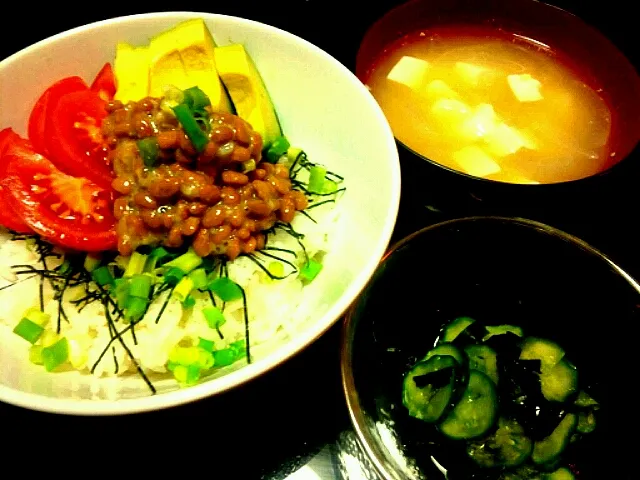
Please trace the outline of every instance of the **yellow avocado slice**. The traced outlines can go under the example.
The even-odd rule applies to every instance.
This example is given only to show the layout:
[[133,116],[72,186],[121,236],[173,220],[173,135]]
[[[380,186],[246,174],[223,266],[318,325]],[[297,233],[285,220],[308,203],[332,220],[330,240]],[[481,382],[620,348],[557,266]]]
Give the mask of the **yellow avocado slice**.
[[124,42],[119,42],[116,46],[116,53],[114,61],[114,74],[116,78],[117,88],[115,95],[115,99],[125,103],[132,101],[137,101],[147,96],[149,91],[148,78],[149,69],[148,67],[148,47],[136,47]]
[[209,97],[213,111],[231,112],[232,108],[229,98],[224,89],[217,70],[214,52],[216,45],[203,19],[193,19],[182,22],[153,38],[150,43],[149,51],[149,87],[150,95],[156,97],[163,96],[166,85],[171,85],[183,90],[194,86],[198,87]]
[[215,60],[219,75],[228,91],[237,113],[240,117],[249,122],[253,129],[262,135],[265,149],[277,138],[283,134],[272,102],[262,79],[251,58],[242,44],[234,44],[215,48]]

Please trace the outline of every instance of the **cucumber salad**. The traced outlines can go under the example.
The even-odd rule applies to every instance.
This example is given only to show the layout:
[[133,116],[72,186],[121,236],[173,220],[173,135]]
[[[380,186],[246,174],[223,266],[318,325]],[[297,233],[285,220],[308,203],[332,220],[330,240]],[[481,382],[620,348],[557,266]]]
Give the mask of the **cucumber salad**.
[[481,478],[496,478],[502,480],[569,480],[577,478],[571,466],[565,462],[565,452],[596,429],[599,406],[598,399],[592,398],[579,381],[579,371],[566,354],[562,346],[547,338],[526,335],[521,327],[513,325],[484,325],[470,317],[462,316],[445,325],[434,347],[407,371],[403,382],[402,403],[411,417],[434,426],[442,440],[465,452],[467,459]]

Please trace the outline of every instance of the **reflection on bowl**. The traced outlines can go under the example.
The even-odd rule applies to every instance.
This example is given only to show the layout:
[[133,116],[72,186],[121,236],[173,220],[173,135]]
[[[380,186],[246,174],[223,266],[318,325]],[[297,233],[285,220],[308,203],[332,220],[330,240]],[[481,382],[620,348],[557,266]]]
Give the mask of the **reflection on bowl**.
[[[509,324],[522,329],[526,334],[546,338],[560,345],[578,370],[578,388],[588,390],[601,403],[596,428],[590,435],[571,445],[560,455],[560,464],[572,469],[577,479],[630,478],[625,454],[631,455],[631,447],[615,440],[625,435],[633,402],[631,396],[619,394],[619,386],[628,382],[628,372],[611,366],[601,353],[605,339],[615,337],[616,364],[633,362],[635,335],[629,333],[639,318],[640,285],[608,258],[581,240],[549,226],[529,220],[498,217],[470,217],[445,222],[423,229],[396,244],[383,260],[369,284],[349,311],[345,322],[342,350],[343,385],[352,422],[360,441],[382,478],[391,479],[444,478],[442,472],[446,469],[449,480],[513,478],[470,466],[469,458],[436,430],[435,424],[411,418],[403,403],[403,380],[407,371],[434,346],[443,325],[458,317],[468,316],[490,324]],[[615,459],[601,456],[608,441],[620,448]]]
[[[278,135],[271,139],[271,146],[279,142],[271,162],[282,161],[290,143],[303,149],[310,160],[344,176],[346,189],[335,212],[340,214],[322,226],[322,209],[330,209],[336,192],[343,190],[333,181],[326,181],[329,174],[319,167],[315,171],[320,183],[310,188],[323,195],[320,207],[302,216],[307,234],[303,239],[287,226],[289,246],[265,254],[266,264],[246,255],[226,264],[230,270],[224,272],[218,256],[199,264],[202,255],[186,252],[189,232],[193,238],[195,232],[178,229],[178,242],[165,246],[181,259],[186,255],[195,261],[172,265],[178,268],[178,278],[170,274],[169,262],[158,272],[159,259],[142,251],[142,262],[125,260],[146,287],[131,293],[128,277],[113,279],[122,275],[122,264],[115,268],[114,250],[106,253],[100,281],[106,286],[98,289],[87,273],[84,254],[73,264],[88,290],[78,303],[69,295],[59,301],[54,288],[68,293],[68,277],[61,282],[58,272],[67,272],[68,263],[54,274],[47,271],[63,261],[46,253],[47,265],[28,247],[30,244],[0,228],[0,291],[4,310],[0,312],[0,401],[38,410],[72,414],[115,414],[148,411],[198,400],[240,385],[275,367],[313,342],[338,320],[372,274],[386,248],[396,220],[400,195],[399,165],[394,137],[379,107],[356,77],[333,58],[301,38],[264,24],[236,17],[194,12],[162,12],[115,18],[71,30],[39,42],[0,62],[0,128],[12,127],[17,134],[35,138],[33,128],[26,132],[32,106],[49,85],[72,75],[90,83],[105,62],[115,63],[116,51],[125,56],[122,64],[113,67],[117,75],[120,68],[132,78],[118,86],[138,92],[131,100],[142,101],[152,91],[170,92],[170,102],[147,101],[138,103],[139,110],[132,117],[119,106],[113,116],[118,118],[109,135],[134,136],[160,125],[168,118],[176,124],[172,111],[182,111],[180,123],[191,126],[190,135],[200,142],[199,155],[186,137],[172,136],[181,143],[162,150],[157,129],[150,136],[148,144],[125,138],[125,148],[134,148],[112,163],[135,166],[135,175],[157,173],[155,161],[176,169],[197,170],[193,178],[208,179],[208,186],[180,185],[180,192],[203,201],[205,188],[214,196],[209,198],[211,207],[220,202],[220,194],[235,198],[228,202],[238,205],[239,193],[227,189],[227,195],[211,189],[212,181],[226,175],[218,170],[231,164],[218,161],[222,147],[230,145],[234,153],[243,151],[234,147],[233,137],[240,143],[241,131],[249,135],[244,125],[213,127],[212,123],[224,117],[236,121],[226,114],[210,113],[207,108],[227,105],[221,85],[215,88],[216,73],[224,77],[238,114],[250,119],[265,135],[279,122],[287,143]],[[68,180],[59,189],[43,187],[4,189],[3,194],[11,195],[16,216],[27,222],[27,215],[19,212],[18,190],[45,196],[52,189],[61,197],[68,185],[85,185],[82,178],[54,177]],[[178,192],[150,195],[146,213],[157,218],[161,214],[171,221],[163,226],[175,233],[177,226],[168,216]],[[59,218],[51,210],[64,217],[61,221],[77,218],[69,213],[76,205],[66,196],[66,201],[46,210],[51,203],[40,202],[48,217],[31,215],[27,227],[37,229],[40,224]],[[79,94],[93,97],[96,106],[88,120],[84,109],[76,122],[71,116],[64,133],[73,132],[77,126],[94,133],[102,100],[85,85]],[[23,323],[32,330],[13,333],[25,312],[35,306],[37,322],[46,308],[52,319],[45,327],[54,340],[44,345],[42,325]],[[255,136],[244,140],[244,153],[254,155],[254,163],[237,158],[249,176],[258,175],[257,153],[250,153],[247,145],[258,146]],[[228,212],[209,225],[229,237],[232,210],[220,205],[218,213]],[[48,177],[28,170],[20,176],[20,164],[12,156],[16,174],[29,186]],[[128,232],[157,232],[161,225],[133,218],[138,228]],[[260,88],[263,80],[279,120],[275,120],[272,109],[254,108],[258,96],[263,107],[267,96]],[[212,68],[210,37],[201,26],[205,26],[219,47],[235,45],[215,52],[217,71]],[[236,283],[235,295],[224,294],[211,285],[221,279],[220,285]],[[279,290],[277,295],[251,295],[252,285]],[[308,278],[314,280],[303,287],[298,252],[303,266],[314,267]],[[14,264],[28,264],[24,282],[16,282]],[[125,286],[126,300],[103,293],[116,291],[116,279]],[[43,271],[43,300],[38,301],[40,278],[26,275]],[[249,179],[237,170],[228,172],[248,188]],[[296,165],[311,168],[299,150],[295,155]],[[282,166],[271,166],[270,171],[281,170],[280,187],[292,180],[283,176]],[[76,167],[84,167],[83,176],[93,173],[82,156]],[[191,272],[202,268],[198,289]],[[214,234],[203,219],[199,233]],[[177,43],[176,30],[165,33],[180,23],[183,29]],[[325,257],[312,262],[314,252],[327,251]],[[261,184],[266,199],[274,184]],[[239,306],[240,323],[233,316],[232,304]],[[236,211],[236,227],[245,214],[240,207]],[[247,223],[247,230],[265,230],[255,224]],[[47,362],[45,368],[42,351],[55,361]],[[212,91],[208,100],[202,98],[202,90]],[[49,146],[62,144],[48,136]],[[270,218],[275,221],[275,204],[272,203]],[[111,184],[112,172],[107,171],[106,184]],[[45,152],[53,164],[53,149]],[[61,242],[71,235],[48,240]],[[58,305],[64,305],[68,323]],[[203,134],[220,135],[216,141]],[[87,201],[84,190],[76,195]],[[186,289],[180,296],[179,280]],[[121,315],[123,308],[135,316]],[[171,258],[160,250],[163,261]],[[80,234],[80,242],[92,232]],[[85,310],[82,298],[91,304]],[[352,121],[354,115],[363,117],[357,122]],[[203,88],[193,91],[194,82]],[[259,74],[252,73],[252,61]],[[184,157],[191,147],[191,159]],[[331,224],[332,235],[325,237]],[[188,348],[189,358],[181,356]],[[155,106],[165,106],[159,113]],[[152,119],[145,112],[155,112]]]
[[371,26],[363,38],[357,57],[356,72],[381,105],[407,158],[422,160],[424,174],[457,181],[467,180],[471,188],[504,194],[511,191],[505,183],[526,184],[567,184],[608,171],[630,155],[640,138],[640,78],[626,57],[598,31],[566,11],[532,0],[486,0],[476,1],[412,0],[390,11]]

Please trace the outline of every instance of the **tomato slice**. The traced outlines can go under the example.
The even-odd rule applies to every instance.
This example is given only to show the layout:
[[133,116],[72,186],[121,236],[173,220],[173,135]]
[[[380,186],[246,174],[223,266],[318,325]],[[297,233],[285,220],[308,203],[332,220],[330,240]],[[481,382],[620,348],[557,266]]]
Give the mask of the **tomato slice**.
[[48,155],[46,138],[47,122],[48,117],[53,107],[63,95],[71,92],[89,89],[86,83],[78,76],[71,76],[60,80],[49,87],[45,91],[36,102],[30,114],[28,125],[28,136],[36,151],[44,155]]
[[71,175],[85,177],[105,189],[110,189],[113,178],[111,170],[108,164],[108,150],[101,131],[101,123],[107,115],[107,102],[101,99],[96,92],[89,90],[67,93],[61,98],[49,116],[47,142],[50,159],[60,170]]
[[49,159],[35,152],[28,143],[20,148],[8,149],[3,158],[7,162],[5,174],[0,183],[5,193],[8,205],[18,213],[24,222],[45,239],[53,243],[67,248],[88,252],[102,251],[115,249],[117,242],[115,227],[115,219],[112,212],[111,191],[101,188],[86,178],[72,176],[62,172]]
[[90,87],[91,90],[97,92],[100,97],[101,98],[106,101],[110,101],[114,98],[116,91],[116,79],[111,64],[108,62],[105,64],[97,75]]
[[[0,184],[0,225],[17,233],[24,234],[32,233],[31,228],[25,223],[21,219],[8,204],[8,198],[5,190]],[[4,155],[9,149],[16,148],[23,139],[9,127],[0,131],[0,179],[4,177],[7,163],[4,159]]]

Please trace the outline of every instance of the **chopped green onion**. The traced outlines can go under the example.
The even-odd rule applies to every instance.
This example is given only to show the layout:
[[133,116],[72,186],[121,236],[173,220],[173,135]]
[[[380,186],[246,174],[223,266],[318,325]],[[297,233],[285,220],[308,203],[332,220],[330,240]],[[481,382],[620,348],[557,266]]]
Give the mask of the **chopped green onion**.
[[45,347],[41,350],[42,358],[45,369],[50,372],[54,370],[68,360],[69,354],[68,340],[63,337],[51,346]]
[[325,178],[324,185],[322,192],[317,192],[320,193],[328,194],[336,192],[338,189],[338,184],[334,181],[332,180],[326,179]]
[[196,303],[196,299],[191,295],[188,295],[184,300],[182,303],[183,308],[187,309],[192,308],[194,307]]
[[268,269],[271,274],[275,277],[280,277],[284,276],[285,272],[284,266],[281,262],[277,261],[273,261],[268,264]]
[[148,299],[129,295],[126,302],[125,313],[125,317],[124,319],[127,323],[139,321],[144,315],[148,307],[149,303]]
[[161,247],[157,247],[150,253],[150,257],[160,261],[171,255],[165,248]]
[[193,364],[197,362],[199,358],[199,347],[185,347],[175,346],[169,353],[169,362],[181,365],[189,365]]
[[202,349],[210,352],[213,351],[215,344],[214,340],[210,340],[200,337],[199,336],[199,340],[198,347]]
[[186,89],[182,91],[184,99],[182,103],[186,104],[192,111],[199,111],[212,104],[211,103],[209,98],[199,87],[195,86]]
[[32,345],[29,350],[29,361],[34,364],[39,365],[43,365],[43,361],[42,354],[43,347],[40,345]]
[[194,284],[194,288],[199,290],[204,289],[207,285],[207,274],[204,268],[198,268],[193,270],[189,275]]
[[246,356],[246,351],[245,340],[241,339],[230,344],[229,347],[235,354],[236,355],[236,359],[241,358]]
[[186,274],[180,269],[176,267],[171,267],[164,276],[164,281],[168,284],[172,285],[176,285]]
[[242,173],[248,173],[252,171],[256,170],[257,166],[255,159],[251,159],[246,161],[241,164],[241,169]]
[[200,378],[200,367],[196,364],[187,366],[183,365],[176,365],[173,371],[174,378],[181,384],[190,385],[197,383]]
[[323,193],[324,189],[324,185],[327,172],[325,168],[318,166],[314,166],[310,168],[308,188],[309,192],[314,193]]
[[173,289],[173,294],[179,301],[184,302],[188,295],[190,294],[194,287],[194,282],[188,276],[184,276]]
[[98,268],[101,262],[101,258],[99,255],[91,254],[87,254],[85,257],[84,263],[84,267],[88,272],[92,272],[97,268]]
[[238,299],[242,297],[242,291],[239,285],[238,285],[227,277],[219,277],[214,279],[208,284],[207,288],[218,296],[223,302],[229,302]]
[[196,363],[202,370],[207,370],[213,367],[215,363],[215,360],[211,351],[203,350],[205,349],[198,348],[199,353],[199,357]]
[[13,334],[14,333],[26,340],[32,344],[36,343],[44,331],[44,328],[40,325],[24,317],[16,326],[13,330]]
[[180,104],[173,108],[174,113],[182,126],[185,133],[190,140],[197,151],[202,152],[209,141],[209,137],[201,128],[198,122],[189,108],[186,104]]
[[188,251],[176,258],[165,264],[164,267],[170,268],[173,267],[179,268],[184,274],[187,274],[201,265],[203,261],[202,257],[198,255],[190,248]]
[[150,167],[154,166],[158,158],[160,150],[157,138],[153,136],[149,136],[138,140],[137,144],[140,155],[144,162],[145,166]]
[[218,308],[214,306],[208,306],[203,308],[202,312],[210,328],[215,329],[220,327],[226,323],[226,319],[222,311]]
[[115,294],[117,306],[121,309],[125,308],[129,295],[129,283],[128,279],[123,278],[115,279]]
[[129,262],[125,271],[124,274],[125,277],[132,277],[133,275],[143,273],[146,264],[147,256],[138,252],[134,251],[130,257]]
[[23,315],[23,318],[27,319],[31,321],[36,324],[44,327],[49,321],[51,316],[47,313],[43,312],[37,307],[32,307],[27,309]]
[[104,266],[94,269],[91,274],[93,279],[97,284],[101,286],[105,286],[114,284],[114,278],[108,266]]
[[300,276],[305,280],[309,282],[313,281],[322,269],[322,264],[312,259],[311,259],[300,269]]
[[133,297],[137,297],[145,299],[148,299],[151,292],[152,284],[152,279],[149,275],[143,274],[136,274],[131,278],[129,286],[129,295]]
[[58,341],[59,341],[60,337],[54,330],[46,329],[42,335],[40,339],[40,344],[44,347],[48,347],[54,344]]
[[70,272],[72,267],[71,266],[71,262],[66,259],[58,266],[57,270],[60,274],[64,275]]
[[267,151],[267,161],[271,163],[275,163],[287,152],[291,145],[286,137],[282,136],[276,138],[273,142],[269,147]]
[[299,156],[303,151],[299,148],[295,147],[290,147],[287,151],[286,153],[289,163],[293,163]]
[[214,365],[221,367],[230,365],[234,363],[237,358],[236,353],[230,348],[219,350],[214,350],[212,353],[214,360]]

